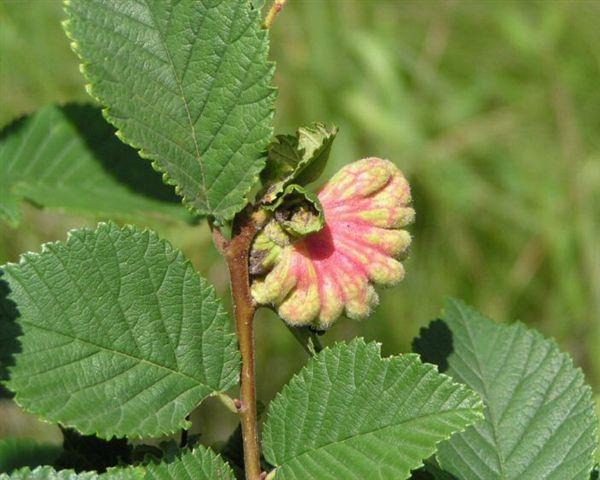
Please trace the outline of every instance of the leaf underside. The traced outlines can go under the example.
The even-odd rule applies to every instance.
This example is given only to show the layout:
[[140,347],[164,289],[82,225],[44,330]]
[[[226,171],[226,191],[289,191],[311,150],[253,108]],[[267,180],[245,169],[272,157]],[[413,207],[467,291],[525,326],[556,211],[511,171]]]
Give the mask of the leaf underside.
[[102,117],[100,110],[89,105],[68,105],[64,106],[47,106],[30,116],[22,119],[5,128],[0,134],[0,217],[15,227],[20,222],[19,204],[24,198],[42,207],[60,208],[75,212],[97,214],[117,217],[138,218],[142,216],[157,216],[183,219],[190,217],[181,206],[172,189],[162,183],[160,176],[132,149],[121,143],[114,135],[115,131]]
[[422,364],[416,355],[411,354],[382,359],[379,345],[358,339],[348,344],[339,344],[318,354],[296,375],[271,404],[264,430],[264,446],[266,459],[277,468],[276,479],[326,480],[331,479],[404,479],[409,477],[410,471],[422,464],[422,460],[434,453],[436,443],[463,429],[481,417],[481,404],[477,395],[469,389],[453,383],[450,378],[439,374],[433,366]]
[[[195,273],[192,266],[181,253],[149,231],[141,231],[131,227],[119,228],[113,224],[100,224],[96,230],[71,230],[67,243],[44,244],[42,254],[23,254],[20,264],[6,264],[4,279],[8,282],[9,300],[17,305],[19,315],[13,321],[23,333],[18,339],[20,352],[15,354],[7,385],[16,395],[16,400],[21,406],[47,420],[73,427],[85,434],[96,434],[101,437],[122,436],[136,437],[168,434],[188,425],[184,418],[208,395],[226,390],[236,384],[239,362],[235,336],[229,331],[228,318],[212,287]],[[3,318],[3,323],[10,324],[12,319]]]
[[265,151],[271,136],[275,91],[271,84],[274,68],[268,60],[268,33],[260,27],[260,14],[244,0],[67,0],[66,5],[67,19],[65,29],[83,63],[83,71],[89,82],[88,91],[107,107],[107,118],[119,129],[121,138],[141,151],[142,156],[153,161],[156,168],[166,173],[166,181],[174,185],[186,204],[197,214],[214,216],[220,220],[228,220],[245,205],[248,192],[256,182],[265,162]]
[[445,470],[464,480],[537,480],[541,479],[570,480],[588,480],[593,462],[593,453],[597,443],[597,425],[590,388],[584,384],[582,372],[574,367],[568,355],[560,352],[556,344],[521,324],[507,325],[496,324],[461,302],[451,299],[446,306],[442,321],[435,321],[415,342],[415,349],[425,357],[430,357],[433,350],[439,352],[441,344],[449,345],[445,361],[446,373],[480,393],[485,403],[485,420],[439,445],[438,459]]
[[193,451],[182,453],[173,459],[157,463],[151,463],[144,466],[109,469],[106,473],[87,472],[77,473],[67,470],[57,472],[50,467],[41,467],[34,470],[26,469],[19,470],[11,475],[0,475],[0,480],[234,480],[234,475],[230,468],[217,454],[206,448],[199,446]]

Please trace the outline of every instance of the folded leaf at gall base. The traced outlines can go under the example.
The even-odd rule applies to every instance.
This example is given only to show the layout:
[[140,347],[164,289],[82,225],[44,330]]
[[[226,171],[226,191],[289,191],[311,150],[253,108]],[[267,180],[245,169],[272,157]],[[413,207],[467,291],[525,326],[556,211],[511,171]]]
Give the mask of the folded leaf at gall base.
[[357,339],[348,344],[341,343],[325,349],[310,360],[307,366],[301,370],[271,403],[263,435],[264,456],[276,469],[275,479],[326,480],[380,478],[400,480],[409,478],[410,472],[435,452],[437,443],[482,418],[480,398],[471,390],[454,382],[448,377],[438,373],[433,366],[421,363],[417,355],[411,354],[381,359],[380,345]]
[[266,190],[261,200],[266,204],[271,204],[282,195],[286,186],[292,183],[304,185],[314,181],[319,177],[326,165],[333,141],[338,131],[337,127],[328,128],[319,122],[310,126],[298,128],[296,135],[277,135],[275,140],[269,147],[267,166],[260,176]]
[[[557,344],[519,323],[511,325],[496,324],[460,301],[448,300],[442,318],[436,321],[415,340],[414,349],[427,361],[434,361],[456,381],[466,384],[482,395],[485,406],[485,422],[478,423],[439,446],[438,459],[443,469],[463,480],[538,480],[543,478],[561,480],[588,480],[597,443],[598,420],[595,415],[591,389],[585,384],[582,372],[574,367],[571,357],[559,351]],[[440,360],[439,351],[446,351],[446,358]]]
[[156,168],[165,173],[165,180],[176,187],[185,204],[198,214],[211,215],[221,221],[230,219],[245,206],[247,194],[257,182],[265,163],[266,149],[272,133],[275,90],[271,85],[274,67],[268,60],[268,33],[260,27],[260,13],[246,1],[230,0],[217,1],[209,0],[67,0],[65,29],[83,63],[82,69],[89,83],[88,92],[107,107],[106,117],[118,128],[120,139],[140,150],[143,157],[151,160]]
[[277,201],[265,208],[274,212],[274,220],[289,234],[294,238],[300,238],[309,234],[317,232],[323,228],[324,224],[324,217],[323,208],[316,194],[297,184],[290,184],[284,191]]
[[8,300],[15,303],[19,314],[13,321],[22,332],[18,340],[20,347],[12,360],[7,385],[23,408],[49,421],[72,427],[85,434],[96,434],[100,437],[122,436],[135,437],[169,434],[189,425],[185,418],[206,396],[229,389],[237,383],[239,360],[235,337],[230,331],[228,318],[212,287],[198,275],[182,254],[148,230],[141,231],[131,227],[119,228],[111,223],[99,225],[95,230],[84,229],[71,231],[66,242],[45,244],[40,254],[29,253],[22,256],[20,263],[4,265],[4,277],[9,289]]
[[19,208],[22,200],[28,200],[38,206],[68,210],[73,212],[124,218],[154,217],[184,219],[190,218],[171,188],[162,182],[159,174],[131,148],[119,141],[112,126],[105,121],[99,109],[90,105],[79,105],[72,104],[64,106],[47,106],[30,116],[19,120],[4,129],[0,134],[0,218],[14,226],[18,225],[20,218]]

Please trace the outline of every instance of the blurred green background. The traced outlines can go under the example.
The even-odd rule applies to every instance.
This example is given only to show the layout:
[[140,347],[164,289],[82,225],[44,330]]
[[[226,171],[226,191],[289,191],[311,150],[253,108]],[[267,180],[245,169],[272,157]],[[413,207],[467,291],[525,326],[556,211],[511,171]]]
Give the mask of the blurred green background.
[[[272,28],[272,58],[277,61],[277,132],[287,132],[317,119],[341,126],[333,151],[328,173],[353,160],[372,155],[394,160],[411,180],[417,217],[406,279],[399,287],[381,293],[381,303],[373,316],[362,323],[342,320],[323,338],[325,343],[358,335],[382,341],[384,354],[406,352],[419,329],[438,315],[445,295],[459,296],[498,321],[520,320],[555,338],[583,369],[595,392],[600,392],[600,32],[600,2],[427,1],[291,0]],[[63,17],[60,0],[3,0],[0,4],[0,125],[51,102],[88,101],[77,62],[59,25]],[[305,354],[279,320],[264,312],[257,321],[258,377],[259,398],[267,402],[306,360]],[[96,223],[99,218],[81,218],[24,206],[24,220],[17,230],[0,223],[0,263],[16,260],[26,250],[38,251],[40,242],[65,238],[67,229]],[[190,257],[201,273],[210,279],[225,299],[228,295],[226,273],[203,224],[192,228],[173,223],[151,225]],[[0,436],[28,436],[58,441],[58,430],[21,413],[9,400],[0,401]],[[225,437],[235,420],[212,400],[196,414],[195,428],[207,443]],[[217,426],[216,408],[228,421]]]

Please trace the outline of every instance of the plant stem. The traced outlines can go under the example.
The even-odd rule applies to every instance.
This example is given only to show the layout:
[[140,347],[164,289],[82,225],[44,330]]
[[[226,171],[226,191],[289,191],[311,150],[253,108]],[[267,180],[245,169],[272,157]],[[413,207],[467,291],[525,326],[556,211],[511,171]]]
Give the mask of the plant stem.
[[261,474],[260,461],[260,450],[258,436],[255,382],[254,359],[254,343],[253,320],[256,307],[251,296],[250,289],[248,263],[250,248],[258,227],[252,218],[243,211],[236,219],[232,240],[228,241],[225,251],[225,256],[229,270],[237,333],[242,362],[240,384],[241,404],[239,411],[243,439],[245,474],[247,480],[259,480]]
[[277,15],[281,11],[287,0],[274,0],[272,5],[264,20],[263,24],[263,28],[268,29],[271,27]]

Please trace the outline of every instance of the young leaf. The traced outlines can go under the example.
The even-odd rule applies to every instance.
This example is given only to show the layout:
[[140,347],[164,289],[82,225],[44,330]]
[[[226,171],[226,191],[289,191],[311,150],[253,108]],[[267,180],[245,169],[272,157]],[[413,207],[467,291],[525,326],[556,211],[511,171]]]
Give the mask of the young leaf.
[[0,473],[10,473],[15,470],[25,467],[34,468],[41,465],[51,465],[59,456],[62,449],[60,446],[48,444],[41,444],[35,441],[29,439],[13,438],[7,438],[0,441]]
[[577,479],[588,480],[597,443],[597,419],[594,412],[590,388],[586,386],[581,371],[575,368],[569,356],[560,352],[556,344],[521,324],[507,325],[496,324],[458,300],[448,300],[442,321],[435,321],[435,329],[422,330],[421,338],[415,341],[415,350],[427,358],[432,350],[439,351],[441,343],[447,343],[447,371],[455,380],[466,384],[481,394],[485,404],[485,422],[479,423],[439,446],[438,458],[443,468],[461,479],[536,480],[543,478],[566,480]]
[[293,184],[288,186],[274,204],[266,207],[269,210],[274,211],[275,219],[281,226],[286,231],[293,236],[304,236],[318,231],[322,229],[325,221],[324,217],[323,208],[316,194],[296,184]]
[[437,443],[469,425],[481,417],[481,403],[477,395],[469,389],[453,383],[450,378],[438,373],[433,366],[422,364],[416,355],[411,354],[381,359],[379,345],[358,339],[348,344],[338,344],[319,353],[296,375],[271,404],[264,430],[265,458],[277,468],[277,480],[295,479],[311,480],[383,478],[401,480],[409,477],[411,469],[416,468],[435,451]]
[[121,143],[114,134],[114,130],[102,117],[99,109],[88,105],[69,105],[60,107],[51,105],[26,118],[20,120],[0,132],[0,217],[15,227],[20,222],[19,203],[26,199],[41,207],[60,208],[72,211],[118,217],[137,218],[141,215],[171,217],[183,219],[189,217],[170,188],[162,183],[159,175],[132,149]]
[[195,212],[227,220],[244,207],[248,192],[256,182],[265,162],[265,151],[272,132],[271,125],[275,92],[271,85],[274,67],[267,61],[268,33],[260,27],[260,14],[245,1],[227,0],[216,2],[208,0],[179,1],[173,0],[115,0],[107,1],[67,0],[66,7],[68,18],[64,27],[83,63],[83,71],[90,83],[88,91],[108,108],[107,117],[118,129],[123,140],[141,150],[140,155],[151,160]]
[[95,434],[104,438],[127,435],[132,437],[155,436],[174,432],[189,425],[185,418],[205,396],[231,388],[237,381],[239,363],[235,336],[229,332],[228,318],[212,287],[195,273],[192,266],[181,253],[149,231],[141,231],[131,227],[119,228],[113,224],[100,224],[96,230],[83,229],[71,231],[67,243],[44,244],[41,255],[30,253],[22,256],[21,263],[5,265],[5,279],[10,287],[9,299],[17,304],[20,316],[16,320],[23,333],[19,339],[21,352],[15,354],[7,387],[16,393],[16,401],[25,409],[47,420],[73,427],[85,434]]
[[318,122],[310,126],[298,128],[296,135],[278,135],[270,147],[267,162],[267,167],[263,172],[261,176],[263,182],[268,188],[262,200],[268,204],[274,202],[282,193],[287,185],[293,182],[301,185],[305,185],[317,179],[325,167],[333,141],[338,131],[337,127],[328,128]]

